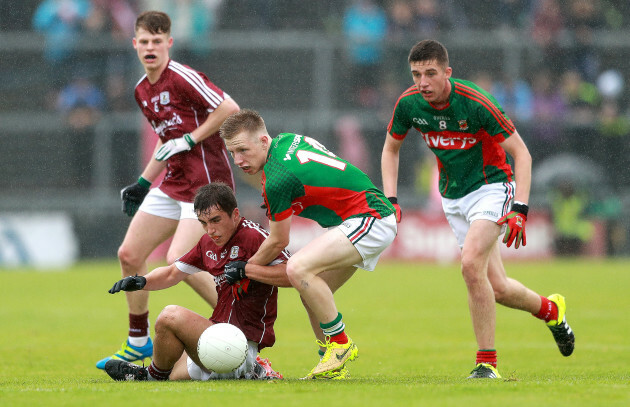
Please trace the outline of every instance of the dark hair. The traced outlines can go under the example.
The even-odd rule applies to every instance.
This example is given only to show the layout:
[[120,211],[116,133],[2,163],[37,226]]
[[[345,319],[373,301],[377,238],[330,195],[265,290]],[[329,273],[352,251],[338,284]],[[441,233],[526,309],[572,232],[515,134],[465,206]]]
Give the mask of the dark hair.
[[435,61],[440,65],[446,69],[449,65],[449,59],[446,47],[439,42],[434,40],[423,40],[414,45],[411,50],[408,57],[408,62],[410,63],[414,62]]
[[169,17],[166,13],[159,11],[147,11],[142,13],[137,17],[135,25],[135,30],[136,32],[141,28],[147,31],[152,34],[166,34],[170,35],[171,25],[171,21]]
[[229,116],[223,123],[220,128],[220,137],[225,140],[229,140],[238,134],[243,131],[253,132],[266,131],[265,122],[258,112],[248,109],[243,109]]
[[209,210],[215,206],[231,215],[237,206],[236,198],[232,189],[227,184],[220,182],[214,182],[200,187],[195,195],[194,204],[194,210],[197,216]]

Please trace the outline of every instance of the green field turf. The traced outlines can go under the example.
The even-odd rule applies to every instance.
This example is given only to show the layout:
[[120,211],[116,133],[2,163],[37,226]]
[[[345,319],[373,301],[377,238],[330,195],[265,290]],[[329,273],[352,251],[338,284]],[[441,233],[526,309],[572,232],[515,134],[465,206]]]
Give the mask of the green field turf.
[[[111,295],[106,292],[119,277],[117,262],[82,263],[67,271],[39,272],[20,270],[1,270],[0,347],[0,406],[190,406],[195,405],[218,406],[423,406],[625,406],[630,405],[630,263],[626,260],[581,260],[509,263],[507,272],[541,294],[562,293],[568,301],[568,319],[576,334],[576,351],[569,359],[561,356],[546,326],[526,313],[497,307],[497,344],[500,371],[505,380],[465,380],[473,366],[476,348],[467,307],[466,291],[457,264],[381,263],[373,274],[361,270],[335,295],[348,331],[360,348],[360,358],[348,365],[354,378],[346,382],[299,381],[317,362],[316,347],[302,305],[293,289],[281,289],[276,345],[262,353],[287,380],[268,382],[229,381],[223,382],[116,383],[94,366],[96,361],[116,350],[126,335],[126,307],[123,294]],[[206,315],[210,312],[189,287],[183,285],[151,294],[151,323],[166,304],[180,304]]]

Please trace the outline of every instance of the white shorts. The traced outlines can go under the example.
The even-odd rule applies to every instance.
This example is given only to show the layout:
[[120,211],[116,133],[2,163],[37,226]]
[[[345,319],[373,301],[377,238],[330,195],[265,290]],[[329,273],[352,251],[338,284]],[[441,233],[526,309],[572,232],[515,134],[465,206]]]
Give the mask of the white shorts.
[[233,372],[220,374],[213,372],[210,373],[199,367],[189,356],[187,359],[187,366],[189,375],[192,380],[204,381],[213,380],[242,379],[250,379],[254,378],[253,372],[258,352],[258,344],[252,341],[248,341],[248,351],[247,356],[242,365]]
[[355,218],[348,219],[336,227],[345,234],[359,252],[363,260],[362,262],[354,265],[365,270],[370,271],[374,270],[381,254],[393,241],[397,233],[397,226],[395,214],[393,214],[381,219],[373,217]]
[[139,210],[152,215],[175,220],[188,219],[198,219],[194,211],[194,204],[192,203],[178,201],[168,196],[158,188],[153,188],[147,194],[139,208]]
[[516,186],[514,182],[508,183],[497,183],[487,184],[476,190],[461,198],[455,199],[442,198],[442,204],[445,215],[457,239],[460,248],[463,247],[464,242],[471,223],[476,220],[484,219],[495,222],[508,213],[513,199]]

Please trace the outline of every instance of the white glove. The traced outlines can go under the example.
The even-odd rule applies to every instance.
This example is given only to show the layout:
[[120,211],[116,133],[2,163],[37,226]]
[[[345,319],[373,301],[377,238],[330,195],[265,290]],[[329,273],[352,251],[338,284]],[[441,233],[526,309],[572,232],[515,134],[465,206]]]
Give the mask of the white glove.
[[189,133],[187,133],[182,137],[170,140],[161,146],[158,150],[155,155],[155,159],[158,161],[162,161],[166,160],[175,154],[185,151],[191,150],[196,144]]

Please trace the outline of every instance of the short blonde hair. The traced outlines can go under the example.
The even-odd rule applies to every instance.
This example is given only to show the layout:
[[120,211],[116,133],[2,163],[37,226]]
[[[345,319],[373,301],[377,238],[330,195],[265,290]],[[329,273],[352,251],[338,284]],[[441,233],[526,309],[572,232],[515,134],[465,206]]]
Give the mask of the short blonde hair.
[[223,123],[220,128],[220,137],[224,140],[230,140],[240,133],[246,131],[251,133],[266,132],[266,127],[263,119],[258,112],[248,109],[243,109],[229,116]]

